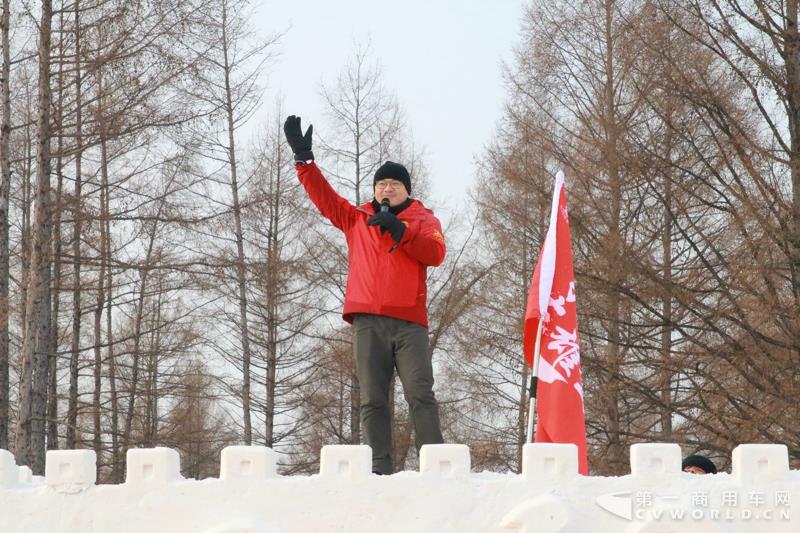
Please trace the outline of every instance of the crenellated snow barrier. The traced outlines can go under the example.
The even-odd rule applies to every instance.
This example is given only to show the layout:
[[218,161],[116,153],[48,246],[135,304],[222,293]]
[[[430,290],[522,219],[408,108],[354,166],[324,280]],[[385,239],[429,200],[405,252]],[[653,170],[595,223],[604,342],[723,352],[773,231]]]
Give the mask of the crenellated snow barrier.
[[355,532],[399,531],[428,532],[640,532],[661,533],[761,531],[800,532],[800,509],[792,509],[800,499],[800,471],[790,471],[785,445],[739,445],[732,454],[732,474],[697,476],[680,472],[681,450],[677,444],[636,444],[630,450],[631,475],[616,477],[579,476],[576,446],[557,444],[527,444],[523,450],[523,474],[471,473],[469,448],[460,444],[425,445],[420,454],[420,472],[403,472],[390,476],[371,475],[370,449],[366,446],[324,446],[318,476],[281,476],[276,473],[276,453],[269,448],[237,446],[222,451],[219,479],[194,480],[181,478],[178,452],[167,448],[128,450],[126,483],[118,485],[96,485],[95,453],[88,450],[47,451],[45,478],[31,476],[29,468],[16,466],[12,454],[0,449],[0,533],[66,533],[133,532],[264,533],[318,531]]

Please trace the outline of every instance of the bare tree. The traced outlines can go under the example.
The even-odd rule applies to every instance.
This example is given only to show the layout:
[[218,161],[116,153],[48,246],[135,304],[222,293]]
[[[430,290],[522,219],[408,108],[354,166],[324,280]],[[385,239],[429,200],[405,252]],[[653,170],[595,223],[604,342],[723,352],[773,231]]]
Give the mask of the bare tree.
[[[794,442],[797,429],[781,399],[796,395],[797,300],[793,272],[795,213],[793,166],[793,48],[796,44],[796,7],[764,2],[695,1],[682,3],[568,2],[531,8],[526,18],[516,68],[509,74],[511,100],[502,134],[516,140],[513,147],[493,146],[485,157],[488,173],[506,187],[521,186],[514,196],[536,206],[551,192],[537,183],[558,165],[567,169],[577,277],[587,413],[594,471],[623,472],[623,446],[641,439],[669,438],[723,457],[741,438]],[[502,201],[503,190],[480,188],[477,200],[489,206],[494,232],[516,228],[515,221],[504,224],[498,213],[515,209]],[[461,431],[480,428],[491,435],[497,427],[479,411]],[[485,346],[503,335],[495,324],[484,335]],[[505,406],[514,404],[508,387],[495,387],[491,396],[505,394]],[[522,233],[517,239],[530,239],[534,250],[539,237]],[[498,263],[486,283],[503,267]],[[513,464],[500,456],[490,460]],[[474,382],[489,391],[489,383]]]
[[[673,187],[706,210],[703,224],[683,215],[684,206],[674,205],[669,214],[683,217],[675,226],[682,240],[702,258],[694,274],[694,283],[674,292],[676,306],[693,319],[692,329],[682,327],[693,362],[681,372],[682,394],[693,408],[677,406],[685,421],[679,432],[694,448],[721,455],[741,439],[796,442],[796,421],[784,416],[783,399],[796,394],[798,384],[795,370],[798,351],[797,227],[798,213],[798,109],[797,4],[762,1],[746,3],[713,0],[655,4],[660,15],[674,28],[675,35],[703,51],[702,60],[690,63],[675,60],[662,50],[655,51],[671,67],[667,81],[696,117],[691,129],[678,121],[668,123],[676,140],[689,148],[684,158],[672,162]],[[712,409],[722,415],[713,421],[701,415]],[[798,457],[796,447],[789,448],[793,458]]]
[[549,129],[544,115],[522,114],[521,104],[512,97],[507,120],[498,128],[497,139],[517,139],[510,147],[497,142],[488,148],[481,161],[479,182],[473,196],[478,215],[477,238],[484,248],[471,263],[466,286],[469,304],[455,322],[448,362],[448,380],[453,391],[451,395],[457,415],[451,430],[459,441],[469,443],[474,450],[475,463],[487,468],[520,471],[522,447],[526,440],[528,368],[522,356],[522,321],[531,275],[545,230],[544,223],[549,207],[552,162],[545,154],[541,133]]
[[180,452],[182,472],[184,476],[199,479],[219,475],[219,456],[223,448],[236,442],[239,437],[230,429],[227,418],[213,399],[214,380],[204,365],[197,361],[190,361],[182,366],[178,384],[181,390],[179,399],[164,418],[161,442],[175,448]]
[[[625,468],[624,448],[627,420],[632,407],[622,405],[628,400],[619,377],[624,374],[629,345],[634,344],[638,331],[627,328],[631,310],[620,291],[628,272],[625,259],[634,243],[633,223],[641,205],[640,178],[633,168],[630,134],[642,111],[642,100],[632,88],[630,69],[636,50],[628,44],[627,25],[635,10],[625,2],[603,1],[584,3],[566,1],[556,4],[531,8],[525,18],[526,45],[519,50],[517,70],[508,77],[519,105],[511,109],[515,121],[521,125],[543,114],[544,123],[531,132],[539,136],[542,153],[540,166],[561,163],[571,178],[570,204],[574,212],[578,210],[575,255],[579,297],[584,312],[579,318],[582,340],[590,347],[581,351],[586,380],[592,385],[586,411],[603,414],[589,435],[602,445],[602,460],[594,463],[601,471],[620,472]],[[561,20],[578,20],[579,25],[568,32]],[[580,218],[591,219],[591,224],[581,225]],[[545,125],[552,127],[548,135]]]
[[206,150],[204,156],[215,166],[220,166],[209,178],[209,195],[219,194],[215,185],[226,188],[231,200],[224,206],[231,216],[234,252],[230,265],[235,274],[235,304],[238,309],[238,316],[235,322],[240,346],[241,390],[239,394],[242,400],[243,439],[246,444],[251,444],[253,439],[252,416],[252,364],[253,356],[247,284],[247,270],[246,237],[243,232],[242,213],[244,207],[242,202],[241,155],[237,145],[237,133],[252,117],[260,102],[259,82],[266,64],[272,57],[272,48],[280,36],[276,35],[263,39],[255,38],[249,26],[249,7],[246,1],[217,0],[204,7],[202,24],[206,33],[202,36],[208,49],[203,63],[197,73],[199,85],[189,91],[206,101],[215,109],[214,122],[206,131],[198,131],[199,139],[193,140]]
[[66,430],[66,448],[71,449],[75,448],[78,404],[78,370],[82,321],[81,250],[82,197],[83,169],[82,165],[83,149],[83,116],[82,43],[83,35],[80,14],[81,1],[74,0],[74,47],[76,60],[74,66],[75,124],[74,131],[75,151],[73,205],[72,260],[73,279],[72,306],[72,334],[70,350],[68,404]]
[[37,135],[36,206],[29,283],[26,305],[26,328],[22,352],[23,364],[20,398],[20,413],[17,425],[16,450],[19,458],[29,464],[36,474],[44,473],[46,400],[48,380],[48,349],[50,345],[51,326],[50,317],[50,244],[52,225],[50,178],[51,166],[50,144],[51,140],[50,119],[51,96],[50,83],[50,71],[52,4],[51,0],[43,0],[39,28],[38,63],[39,67]]
[[382,71],[379,65],[373,60],[369,44],[355,43],[352,55],[342,70],[333,88],[322,85],[321,92],[332,131],[320,135],[321,152],[325,154],[325,167],[330,177],[339,182],[353,195],[353,201],[357,204],[370,200],[372,193],[371,176],[389,154],[394,154],[405,142],[404,117],[396,98],[384,85]]
[[278,106],[249,158],[248,182],[253,183],[244,201],[244,222],[251,236],[248,242],[250,260],[249,271],[250,313],[254,318],[253,341],[257,349],[255,382],[263,393],[256,396],[255,402],[263,419],[263,441],[267,446],[292,445],[306,421],[292,414],[305,399],[303,393],[313,386],[313,371],[307,343],[303,341],[302,335],[321,314],[306,302],[313,300],[316,285],[309,275],[305,264],[306,248],[311,245],[305,230],[315,214],[302,206],[305,195],[293,171],[291,154],[286,145],[282,129],[283,113]]
[[0,18],[0,45],[2,49],[2,69],[0,73],[0,138],[0,449],[9,449],[9,397],[10,393],[9,382],[9,318],[10,314],[9,297],[9,201],[11,177],[10,156],[11,114],[10,83],[10,41],[9,37],[10,21],[10,9],[9,0],[3,0]]
[[[674,356],[676,336],[674,322],[685,315],[674,303],[674,287],[691,268],[676,239],[675,216],[668,207],[684,200],[686,196],[673,197],[671,175],[664,171],[664,160],[679,160],[678,144],[666,135],[665,116],[678,123],[687,113],[658,81],[668,67],[645,51],[671,45],[668,28],[660,32],[651,10],[635,3],[607,1],[584,3],[566,1],[553,5],[530,7],[523,22],[523,41],[509,76],[510,100],[499,139],[515,139],[514,144],[493,146],[484,157],[488,184],[479,190],[478,200],[493,234],[503,235],[495,267],[486,282],[497,280],[509,262],[520,276],[515,283],[505,279],[492,290],[510,295],[502,301],[522,315],[531,272],[543,235],[528,231],[529,224],[541,229],[556,167],[567,171],[575,257],[588,433],[593,471],[619,473],[625,470],[624,446],[634,441],[671,433],[677,372],[681,358]],[[520,355],[516,386],[491,384],[489,390],[504,391],[506,406],[524,412],[525,371]],[[514,426],[521,445],[524,432],[523,417],[516,417]],[[516,339],[522,333],[509,328],[500,338]],[[521,212],[513,202],[521,197],[531,213]],[[504,358],[486,361],[503,369]],[[495,331],[489,327],[485,342],[492,342]],[[675,58],[686,51],[672,46]],[[508,220],[496,213],[514,213]]]

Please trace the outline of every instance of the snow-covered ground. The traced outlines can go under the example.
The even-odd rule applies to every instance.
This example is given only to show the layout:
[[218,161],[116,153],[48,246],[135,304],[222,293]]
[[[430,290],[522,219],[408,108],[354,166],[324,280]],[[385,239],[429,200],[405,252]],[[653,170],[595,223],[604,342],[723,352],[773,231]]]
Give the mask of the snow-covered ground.
[[419,471],[382,476],[371,475],[370,449],[365,446],[324,446],[319,474],[311,476],[277,476],[274,451],[259,447],[230,447],[222,453],[220,479],[192,480],[180,477],[178,453],[166,448],[130,450],[127,457],[127,480],[122,485],[95,485],[94,452],[85,450],[48,452],[45,478],[32,477],[28,469],[15,466],[11,453],[0,450],[0,533],[62,532],[227,533],[263,533],[309,531],[367,532],[519,531],[524,532],[674,532],[800,532],[800,509],[792,509],[800,500],[800,471],[789,471],[785,445],[741,445],[733,451],[733,473],[701,476],[680,473],[681,453],[677,444],[639,444],[631,448],[631,475],[616,477],[584,477],[577,474],[577,451],[573,445],[531,444],[524,446],[523,474],[471,473],[467,446],[447,444],[423,447]]

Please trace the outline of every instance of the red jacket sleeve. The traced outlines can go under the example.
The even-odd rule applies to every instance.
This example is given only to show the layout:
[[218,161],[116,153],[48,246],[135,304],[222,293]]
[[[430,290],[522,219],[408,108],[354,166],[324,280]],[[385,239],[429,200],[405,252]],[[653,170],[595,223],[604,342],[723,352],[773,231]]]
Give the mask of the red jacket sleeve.
[[331,221],[333,225],[343,231],[347,230],[357,218],[356,208],[349,201],[337,194],[322,174],[314,162],[305,164],[297,163],[296,169],[299,180],[304,187],[309,197],[324,217]]
[[431,214],[420,220],[416,220],[409,223],[404,233],[400,243],[409,255],[427,266],[439,266],[444,260],[446,252],[446,247],[439,220]]

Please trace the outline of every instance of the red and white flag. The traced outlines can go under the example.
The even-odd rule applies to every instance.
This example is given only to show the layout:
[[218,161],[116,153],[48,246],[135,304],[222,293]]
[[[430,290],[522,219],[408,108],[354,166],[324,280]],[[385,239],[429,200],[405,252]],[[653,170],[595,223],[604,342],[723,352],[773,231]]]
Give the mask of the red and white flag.
[[578,445],[579,471],[588,476],[587,451],[575,290],[571,241],[563,173],[559,171],[556,178],[549,228],[533,276],[526,309],[523,334],[524,357],[530,367],[534,365],[537,332],[541,321],[541,336],[539,347],[535,442],[572,443]]

